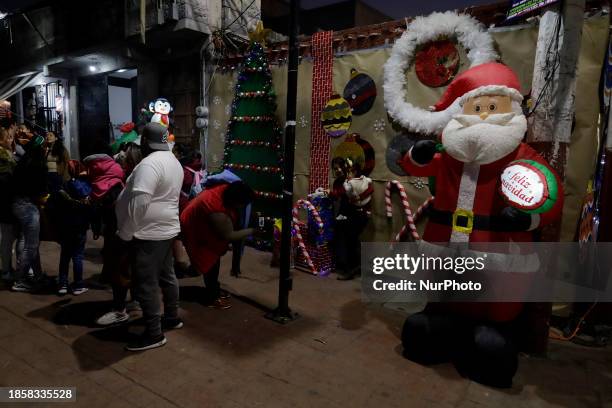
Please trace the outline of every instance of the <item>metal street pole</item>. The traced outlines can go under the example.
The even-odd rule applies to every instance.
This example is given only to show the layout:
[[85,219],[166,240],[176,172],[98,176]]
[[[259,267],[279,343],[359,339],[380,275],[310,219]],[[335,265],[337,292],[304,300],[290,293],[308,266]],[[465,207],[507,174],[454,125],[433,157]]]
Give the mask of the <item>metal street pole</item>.
[[[576,75],[581,43],[582,29],[584,21],[585,0],[565,0],[556,5],[552,6],[544,11],[540,20],[532,86],[532,98],[535,104],[527,139],[528,143],[546,158],[564,181],[575,107],[574,103],[576,87]],[[535,302],[527,304],[525,314],[528,328],[528,335],[526,341],[526,351],[535,354],[545,354],[547,350],[549,331],[548,322],[552,312],[552,303]],[[553,242],[559,241],[562,223],[558,222],[543,228],[541,240]]]
[[300,0],[290,0],[289,34],[288,75],[286,117],[284,145],[283,194],[283,204],[281,242],[280,267],[278,306],[274,311],[267,315],[267,317],[282,324],[293,320],[298,316],[289,308],[289,293],[292,288],[291,265],[291,241],[293,194],[296,112],[298,65],[299,52],[298,41]]

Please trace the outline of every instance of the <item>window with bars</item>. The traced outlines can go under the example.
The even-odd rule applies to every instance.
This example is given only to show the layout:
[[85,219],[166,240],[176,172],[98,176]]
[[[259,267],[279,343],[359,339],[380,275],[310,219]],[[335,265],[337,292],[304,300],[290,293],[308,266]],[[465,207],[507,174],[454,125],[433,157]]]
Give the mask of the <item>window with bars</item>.
[[59,137],[63,137],[63,124],[64,102],[64,87],[60,81],[41,85],[40,100],[41,104],[38,109],[40,118],[36,121],[42,121],[43,127],[55,133]]

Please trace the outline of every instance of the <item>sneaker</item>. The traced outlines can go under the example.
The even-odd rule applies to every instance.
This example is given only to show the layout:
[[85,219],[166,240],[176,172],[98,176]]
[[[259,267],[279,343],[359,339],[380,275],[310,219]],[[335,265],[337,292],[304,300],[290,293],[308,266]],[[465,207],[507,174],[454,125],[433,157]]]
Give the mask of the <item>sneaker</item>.
[[12,291],[17,292],[32,292],[34,289],[32,285],[26,282],[22,281],[18,282],[15,282],[11,288]]
[[179,318],[178,317],[174,318],[167,318],[163,316],[162,315],[161,321],[162,331],[166,331],[183,328],[182,327],[184,326],[184,322]]
[[67,294],[68,292],[68,286],[65,284],[63,284],[59,286],[57,293],[59,296],[63,296]]
[[126,310],[128,313],[131,312],[140,312],[143,310],[142,309],[138,301],[134,300],[129,302],[126,305]]
[[228,299],[217,298],[214,302],[213,302],[206,306],[210,307],[208,308],[213,308],[221,310],[223,310],[231,308],[232,306]]
[[229,299],[231,296],[229,292],[225,290],[221,289],[219,293],[219,298],[222,299]]
[[128,351],[143,351],[160,347],[166,344],[167,340],[162,333],[159,337],[152,338],[146,335],[142,336],[133,342],[126,345],[125,349]]
[[72,289],[72,294],[75,296],[77,296],[85,293],[88,292],[89,289],[85,287],[80,287]]
[[105,314],[96,320],[96,324],[102,326],[109,326],[114,324],[118,324],[129,320],[129,314],[124,311],[112,311]]

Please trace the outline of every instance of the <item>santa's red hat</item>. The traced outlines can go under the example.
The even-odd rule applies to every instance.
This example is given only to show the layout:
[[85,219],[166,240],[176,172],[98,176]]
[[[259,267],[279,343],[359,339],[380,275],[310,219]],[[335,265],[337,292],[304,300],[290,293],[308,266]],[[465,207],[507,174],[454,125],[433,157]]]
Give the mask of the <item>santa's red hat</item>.
[[518,78],[514,71],[505,65],[497,62],[492,62],[475,66],[465,71],[456,77],[447,88],[440,100],[433,106],[433,110],[438,111],[444,111],[460,97],[460,106],[468,99],[475,96],[496,95],[507,95],[517,102],[521,102],[523,97],[520,91],[520,83]]

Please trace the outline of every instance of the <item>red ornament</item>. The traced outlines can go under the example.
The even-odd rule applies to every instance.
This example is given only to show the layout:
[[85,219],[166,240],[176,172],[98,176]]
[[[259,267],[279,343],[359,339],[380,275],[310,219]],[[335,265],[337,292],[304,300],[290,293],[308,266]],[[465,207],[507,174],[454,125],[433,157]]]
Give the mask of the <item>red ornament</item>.
[[418,79],[424,84],[431,87],[438,87],[446,85],[451,81],[458,71],[460,60],[459,54],[454,43],[449,40],[437,40],[426,44],[416,53],[415,60],[415,69]]

